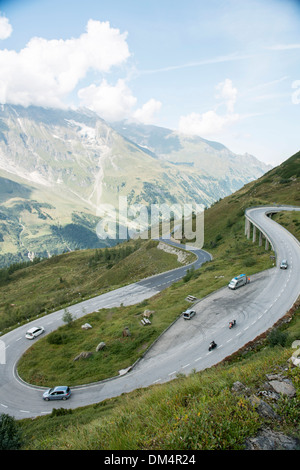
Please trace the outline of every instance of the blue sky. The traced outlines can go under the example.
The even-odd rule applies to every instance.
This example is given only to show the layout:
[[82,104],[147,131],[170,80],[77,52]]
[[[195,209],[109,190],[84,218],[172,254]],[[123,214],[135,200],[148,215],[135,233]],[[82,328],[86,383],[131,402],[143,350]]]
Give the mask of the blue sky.
[[88,107],[108,121],[132,119],[221,142],[237,153],[251,153],[261,160],[276,165],[299,150],[300,122],[300,0],[117,0],[0,0],[0,103],[62,107]]

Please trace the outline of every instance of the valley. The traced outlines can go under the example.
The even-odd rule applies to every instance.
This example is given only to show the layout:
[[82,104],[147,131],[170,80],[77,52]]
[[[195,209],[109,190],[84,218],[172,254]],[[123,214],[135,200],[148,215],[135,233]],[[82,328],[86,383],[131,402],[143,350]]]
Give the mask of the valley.
[[157,127],[127,125],[110,125],[93,112],[85,109],[75,111],[5,105],[0,107],[0,167],[1,189],[0,220],[1,237],[0,242],[0,266],[26,260],[30,257],[47,257],[76,249],[97,248],[114,245],[120,240],[99,240],[95,235],[95,229],[99,220],[99,206],[109,204],[118,209],[120,196],[126,197],[129,205],[140,204],[183,204],[196,202],[207,207],[265,173],[270,167],[249,155],[236,155],[221,144],[175,134],[170,130]]

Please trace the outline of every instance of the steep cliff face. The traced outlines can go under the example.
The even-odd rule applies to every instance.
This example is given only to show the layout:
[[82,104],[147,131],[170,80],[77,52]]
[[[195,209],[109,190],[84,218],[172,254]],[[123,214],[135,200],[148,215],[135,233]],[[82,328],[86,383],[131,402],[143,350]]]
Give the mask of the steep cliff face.
[[64,110],[6,105],[0,105],[0,176],[2,180],[2,196],[0,208],[0,265],[10,252],[15,259],[27,257],[29,252],[44,256],[63,251],[104,245],[97,238],[95,231],[98,209],[101,204],[108,203],[117,208],[119,196],[126,196],[129,204],[138,203],[148,205],[154,203],[192,203],[208,205],[238,189],[246,183],[262,175],[269,168],[250,156],[246,157],[236,156],[221,144],[178,135],[166,129],[144,126],[110,125],[93,112],[86,110]]

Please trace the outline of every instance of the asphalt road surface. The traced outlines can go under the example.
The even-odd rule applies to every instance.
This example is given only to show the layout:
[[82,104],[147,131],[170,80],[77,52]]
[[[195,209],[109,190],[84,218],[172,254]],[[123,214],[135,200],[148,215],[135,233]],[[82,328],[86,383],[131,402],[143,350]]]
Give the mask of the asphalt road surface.
[[[19,419],[51,413],[52,409],[58,407],[75,408],[99,402],[105,399],[143,387],[172,380],[179,373],[187,374],[193,370],[202,370],[219,362],[265,331],[286,313],[300,294],[300,244],[289,232],[265,215],[267,209],[272,211],[300,209],[288,207],[272,208],[260,207],[247,210],[248,216],[268,234],[275,250],[277,263],[276,267],[253,276],[250,283],[234,291],[225,287],[199,301],[194,307],[197,313],[191,320],[187,321],[180,317],[159,339],[138,363],[124,375],[94,384],[72,387],[72,397],[66,401],[44,402],[41,397],[45,388],[32,386],[21,381],[16,374],[16,365],[20,357],[32,343],[24,338],[25,333],[31,326],[43,324],[48,334],[62,324],[63,309],[14,330],[0,338],[0,412],[6,413]],[[78,317],[99,309],[138,303],[164,289],[184,275],[188,267],[183,267],[150,278],[85,301],[68,309]],[[210,254],[198,249],[195,267],[199,266],[210,259]],[[288,270],[278,269],[282,259],[288,259]],[[213,339],[217,344],[217,348],[209,352],[207,347]],[[236,319],[236,326],[232,329],[228,329],[228,322]]]

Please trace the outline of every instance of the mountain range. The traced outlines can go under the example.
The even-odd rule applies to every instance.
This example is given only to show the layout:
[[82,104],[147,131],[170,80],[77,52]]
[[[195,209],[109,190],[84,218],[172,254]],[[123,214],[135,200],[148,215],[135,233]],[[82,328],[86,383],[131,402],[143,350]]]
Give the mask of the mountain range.
[[118,240],[98,240],[95,228],[99,220],[98,209],[101,204],[109,204],[117,208],[120,196],[126,196],[129,204],[195,203],[207,206],[239,189],[245,184],[260,177],[271,168],[249,154],[237,155],[220,143],[206,140],[199,137],[183,135],[165,128],[125,121],[108,124],[95,113],[87,109],[75,110],[49,109],[31,106],[26,108],[13,105],[0,105],[0,266],[37,257],[51,256],[66,251],[103,246],[114,243]]

